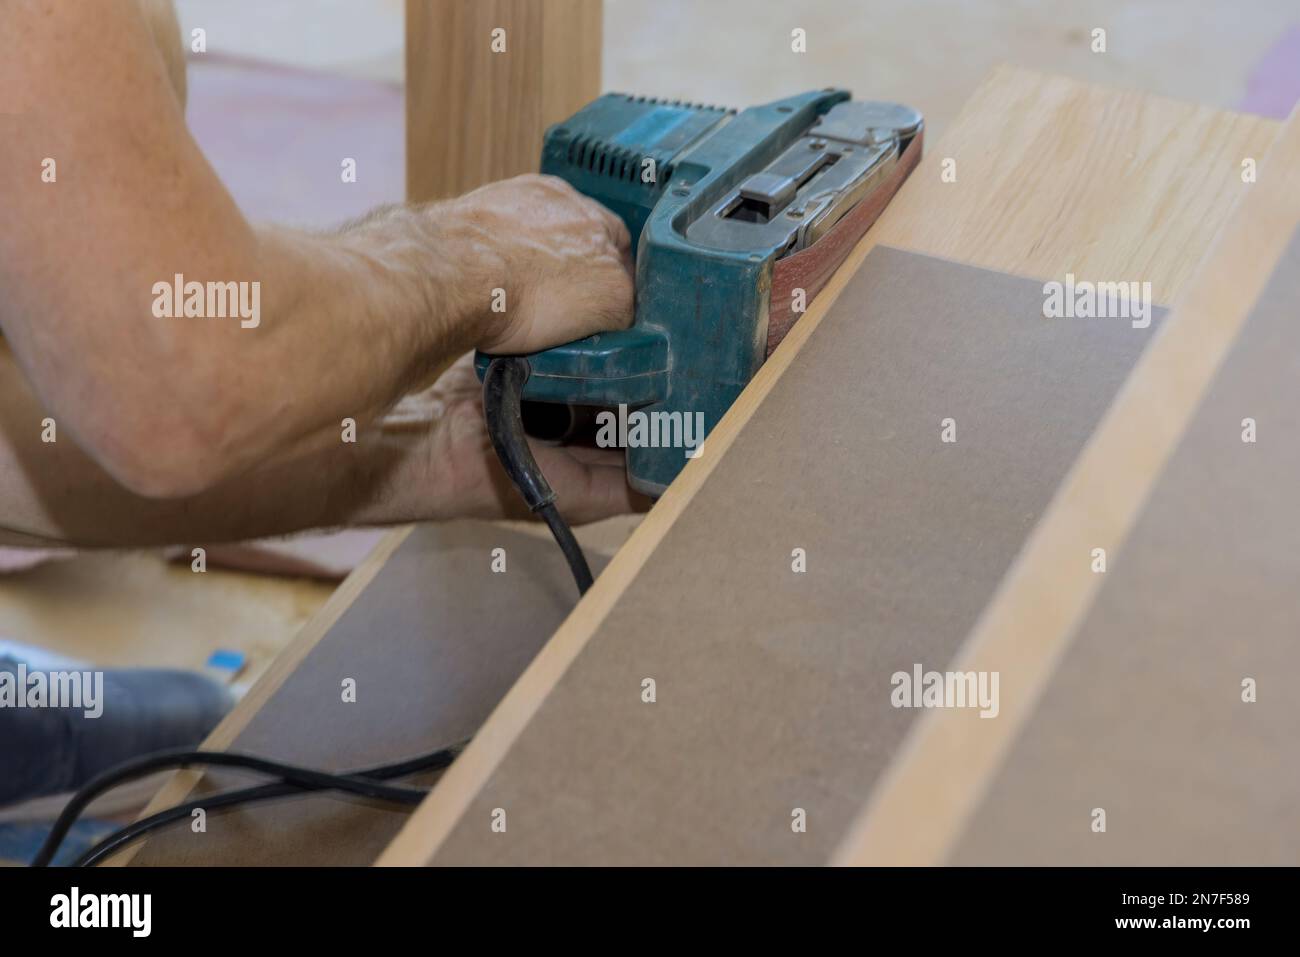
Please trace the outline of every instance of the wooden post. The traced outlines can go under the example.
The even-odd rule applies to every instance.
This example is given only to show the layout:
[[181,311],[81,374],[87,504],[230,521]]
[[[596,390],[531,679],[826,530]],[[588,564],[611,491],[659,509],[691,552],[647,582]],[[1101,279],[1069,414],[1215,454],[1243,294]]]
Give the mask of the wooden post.
[[406,0],[407,196],[417,202],[457,195],[486,183],[537,169],[544,129],[580,108],[600,93],[603,0]]

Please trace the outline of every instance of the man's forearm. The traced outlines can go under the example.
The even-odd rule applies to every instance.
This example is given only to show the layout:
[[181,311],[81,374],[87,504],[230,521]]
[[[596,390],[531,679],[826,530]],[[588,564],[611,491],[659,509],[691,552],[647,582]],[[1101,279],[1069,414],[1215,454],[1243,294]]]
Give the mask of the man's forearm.
[[65,435],[40,428],[45,411],[19,375],[9,354],[0,344],[0,544],[20,546],[62,544],[89,547],[141,547],[167,544],[233,541],[345,524],[387,524],[408,521],[436,512],[436,501],[412,502],[410,492],[417,488],[426,496],[441,483],[428,472],[436,466],[426,448],[432,433],[429,427],[399,431],[372,429],[361,432],[356,443],[340,443],[336,434],[334,448],[267,465],[194,496],[167,500],[147,499],[126,490]]
[[[5,374],[24,377],[40,401],[11,411],[12,433],[30,439],[43,416],[90,458],[63,465],[90,502],[120,494],[179,503],[150,515],[195,515],[244,476],[237,499],[250,502],[249,483],[271,483],[267,501],[291,503],[287,527],[368,520],[338,503],[356,455],[337,438],[347,422],[362,434],[394,404],[471,348],[523,355],[632,322],[631,237],[618,216],[554,178],[524,175],[430,207],[392,207],[327,235],[250,225],[192,140],[139,7],[131,0],[75,4],[57,0],[0,0],[0,203],[8,221],[0,236],[0,328],[18,363]],[[405,442],[456,460],[363,496],[364,508],[383,507],[385,489],[420,488],[418,514],[436,518],[447,502],[459,503],[451,514],[501,514],[499,475],[483,462],[491,453],[472,376],[468,385],[471,429],[437,431]],[[563,457],[557,463],[594,514],[629,504],[622,479],[597,461]],[[67,497],[51,493],[59,480],[46,455],[15,512],[35,517]],[[374,450],[381,472],[420,459],[386,444]],[[266,533],[263,520],[230,521],[225,536]],[[41,519],[66,532],[74,505]],[[330,498],[326,515],[309,507],[317,494]],[[107,477],[124,487],[111,494],[96,484]],[[94,540],[128,541],[116,532]]]
[[[365,422],[472,342],[470,312],[455,308],[472,297],[459,293],[455,243],[440,243],[435,228],[421,221],[419,242],[403,227],[414,215],[401,209],[331,237],[251,228],[192,141],[133,3],[44,4],[27,1],[6,9],[7,25],[0,39],[0,106],[6,124],[0,204],[17,228],[0,232],[0,325],[48,409],[115,478],[144,495],[184,496],[270,460],[294,457],[313,447],[345,417]],[[41,182],[43,157],[57,161],[55,180]]]

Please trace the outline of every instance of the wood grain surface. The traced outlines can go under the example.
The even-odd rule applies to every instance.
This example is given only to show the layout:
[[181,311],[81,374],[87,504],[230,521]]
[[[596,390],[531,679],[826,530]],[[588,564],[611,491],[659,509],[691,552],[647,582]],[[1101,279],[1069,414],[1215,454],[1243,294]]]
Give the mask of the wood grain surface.
[[[606,623],[743,430],[823,320],[871,250],[881,243],[1047,281],[1073,270],[1079,278],[1150,280],[1158,302],[1177,297],[1242,191],[1240,159],[1262,155],[1276,134],[1276,123],[1002,67],[978,89],[944,141],[932,148],[895,200],[710,436],[707,454],[691,462],[488,721],[474,742],[381,858],[381,863],[410,864],[430,861],[498,770],[558,683],[604,629]],[[743,594],[719,595],[706,577],[686,589],[712,593],[719,601],[742,602]],[[943,181],[943,159],[957,159],[957,181]]]
[[[406,3],[407,169],[408,199],[422,201],[458,195],[488,182],[536,170],[546,127],[567,117],[597,95],[600,83],[603,1],[595,0],[410,0]],[[493,51],[493,32],[504,29],[504,51]]]
[[[1227,386],[1214,384],[1300,222],[1300,124],[1294,114],[1260,168],[1260,179],[1241,194],[1240,205],[1179,302],[1164,334],[1155,342],[1107,416],[953,666],[954,670],[1000,670],[1004,705],[998,722],[985,722],[959,710],[930,712],[914,731],[899,759],[837,855],[842,863],[928,864],[942,861],[960,839],[987,786],[1037,707],[1078,629],[1110,579],[1091,572],[1089,557],[1098,546],[1117,558],[1120,581],[1135,573],[1124,565],[1125,543],[1144,508],[1157,508],[1156,485],[1202,403],[1215,403]],[[1222,534],[1164,547],[1165,575],[1161,583],[1146,580],[1148,608],[1129,607],[1128,622],[1143,621],[1158,608],[1166,608],[1162,622],[1148,621],[1141,646],[1143,667],[1164,674],[1202,655],[1156,654],[1152,643],[1170,638],[1188,650],[1204,639],[1235,645],[1255,641],[1249,623],[1278,600],[1277,595],[1249,612],[1239,608],[1240,634],[1196,633],[1169,611],[1170,601],[1196,608],[1196,595],[1217,595],[1208,585],[1173,587],[1202,551],[1214,554],[1220,582],[1232,583],[1251,560],[1234,565],[1219,553],[1250,533]],[[1070,733],[1092,739],[1039,769],[1068,780],[1099,741],[1116,751],[1125,748],[1096,723],[1080,720]],[[1233,498],[1267,494],[1268,479],[1253,493],[1244,463],[1234,469],[1247,486],[1205,495],[1191,507],[1211,513]],[[1123,709],[1122,682],[1096,667],[1088,671],[1093,700],[1111,702],[1110,710]],[[1220,412],[1216,428],[1239,445],[1240,419],[1252,412]],[[1226,467],[1212,456],[1182,466],[1202,476],[1226,475]],[[1292,376],[1259,370],[1250,377],[1277,394]],[[972,831],[965,860],[991,861],[992,849]],[[1219,829],[1237,850],[1252,847],[1243,830]],[[1033,849],[1012,841],[996,860],[1018,852],[1021,862],[1035,858]],[[1170,749],[1162,757],[1150,753],[1142,759],[1155,768],[1165,767]],[[1110,621],[1111,634],[1128,634],[1122,619]],[[1170,863],[1174,855],[1146,856],[1144,863]],[[1279,463],[1271,482],[1286,481],[1289,471]],[[1267,403],[1258,398],[1236,406],[1263,409]],[[1125,842],[1135,854],[1142,843],[1140,834]],[[1201,524],[1188,514],[1178,522],[1191,529]],[[940,781],[966,781],[964,788],[940,787]],[[1204,786],[1202,781],[1185,796],[1191,803]],[[1088,804],[1079,818],[1086,841]],[[1182,741],[1182,755],[1195,750],[1195,742]],[[1182,702],[1158,697],[1174,710]],[[1176,857],[1187,864],[1192,848]],[[1142,734],[1138,724],[1124,735]],[[1001,830],[984,826],[985,837]],[[1055,742],[1067,740],[1058,727]],[[1090,851],[1108,853],[1095,842]],[[1242,580],[1231,589],[1251,588]]]

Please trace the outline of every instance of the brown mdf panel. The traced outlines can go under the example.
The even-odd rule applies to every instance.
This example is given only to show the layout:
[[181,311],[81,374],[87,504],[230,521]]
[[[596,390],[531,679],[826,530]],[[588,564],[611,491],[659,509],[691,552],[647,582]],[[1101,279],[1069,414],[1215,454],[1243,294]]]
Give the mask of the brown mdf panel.
[[[1226,488],[1246,497],[1274,494],[1272,482],[1291,484],[1287,449],[1242,448],[1264,472],[1245,462],[1230,476],[1197,430],[1212,430],[1220,448],[1239,435],[1246,412],[1210,427],[1198,417],[1227,414],[1218,403],[1243,401],[1218,374],[1233,374],[1287,403],[1294,374],[1294,345],[1278,336],[1261,350],[1256,329],[1270,329],[1269,309],[1295,310],[1286,290],[1296,266],[1282,257],[1300,221],[1300,123],[1293,115],[1260,166],[1259,179],[1243,197],[1158,338],[1144,356],[963,648],[953,669],[1000,672],[1001,710],[997,721],[983,721],[961,709],[930,712],[917,724],[886,778],[871,797],[835,859],[850,864],[932,864],[947,860],[1020,732],[1031,750],[1052,734],[1053,757],[1037,767],[1078,800],[1089,790],[1081,771],[1127,807],[1126,823],[1169,795],[1140,765],[1162,770],[1193,789],[1149,833],[1155,841],[1170,839],[1167,827],[1187,808],[1194,814],[1235,804],[1236,814],[1208,844],[1223,852],[1224,830],[1240,834],[1244,851],[1259,852],[1259,834],[1244,823],[1294,784],[1285,776],[1239,780],[1229,802],[1214,804],[1225,782],[1209,780],[1194,757],[1181,772],[1170,768],[1180,752],[1158,750],[1182,732],[1165,720],[1119,731],[1113,720],[1134,718],[1134,708],[1151,707],[1186,718],[1185,729],[1208,734],[1225,713],[1215,701],[1175,700],[1180,693],[1223,680],[1224,654],[1246,647],[1268,660],[1278,610],[1286,613],[1295,570],[1280,564],[1270,535],[1293,535],[1290,510],[1278,508],[1270,534],[1256,544],[1229,532],[1233,502],[1220,496]],[[1012,838],[998,851],[980,839],[996,825],[1007,836],[1014,822],[995,816],[987,802],[961,854],[1034,859],[1049,847],[1085,858],[1166,860],[1139,840],[1121,851],[1112,844],[1074,843],[1092,832],[1085,817],[1080,830],[1038,835],[1035,850]],[[1084,640],[1109,649],[1111,667],[1141,663],[1148,701],[1126,704],[1134,675],[1079,669],[1091,650],[1070,646],[1102,589],[1133,618],[1113,613],[1106,627],[1134,643],[1121,651],[1090,630]],[[1234,741],[1244,754],[1223,757],[1226,769],[1264,757],[1277,732],[1245,733],[1255,715],[1234,712],[1209,740]],[[1091,727],[1040,721],[1070,698],[1067,689],[1117,713]],[[1201,613],[1209,631],[1222,629],[1222,613],[1237,613],[1241,633],[1204,635],[1187,612]],[[1197,581],[1207,571],[1203,554],[1224,549],[1215,583]],[[1256,597],[1271,585],[1282,585],[1263,606],[1225,599],[1225,593]],[[1092,572],[1092,551],[1100,546],[1114,563],[1103,575]],[[1142,603],[1125,584],[1130,573],[1143,578],[1147,591]],[[1167,581],[1156,582],[1148,573],[1161,562],[1176,565]],[[1271,716],[1285,729],[1294,716],[1275,704]],[[1214,715],[1188,719],[1183,709],[1200,705]],[[1277,349],[1285,374],[1265,359],[1269,347]],[[1178,449],[1200,442],[1195,465]],[[1086,708],[1076,698],[1073,720],[1088,722]],[[1156,528],[1126,543],[1137,523]],[[1068,814],[1061,804],[1048,802],[1042,813]],[[1279,825],[1276,816],[1259,813],[1265,829]],[[1206,597],[1223,603],[1214,614],[1201,605]],[[1188,512],[1177,519],[1164,510],[1172,503]],[[1130,547],[1149,564],[1130,564]],[[1116,773],[1126,781],[1117,799]]]
[[[410,534],[413,528],[407,527],[390,532],[344,581],[320,610],[314,615],[232,710],[203,742],[203,749],[227,750],[247,726],[295,673],[315,647],[325,638],[338,620],[365,591],[388,560]],[[203,779],[203,772],[186,770],[172,774],[139,816],[146,817],[182,803]],[[110,867],[130,864],[139,851],[149,846],[147,841],[112,856],[106,863]]]
[[[946,666],[1150,335],[1124,321],[1080,322],[1044,320],[1041,283],[877,246],[603,624],[596,637],[558,683],[433,860],[449,864],[689,864],[820,863],[826,860],[916,714],[891,706],[891,673]],[[792,833],[793,809],[807,812],[808,833]],[[948,416],[956,420],[957,442],[944,442],[941,432]],[[491,829],[495,808],[506,809],[507,833]],[[642,681],[656,681],[656,703],[642,701]],[[794,549],[805,549],[807,572],[793,571]]]
[[[458,195],[485,183],[536,170],[546,127],[567,117],[600,93],[603,0],[406,0],[407,177],[409,200],[423,201]],[[493,52],[493,31],[504,30],[505,52]]]
[[[954,663],[953,670],[1000,673],[1002,707],[996,722],[986,722],[964,710],[931,711],[917,726],[836,854],[839,863],[938,863],[948,859],[1020,731],[1032,721],[1026,740],[1037,740],[1036,708],[1053,681],[1091,681],[1096,700],[1106,701],[1110,679],[1105,671],[1057,671],[1100,589],[1120,588],[1112,576],[1126,576],[1126,540],[1148,503],[1156,509],[1157,483],[1199,409],[1216,402],[1216,376],[1270,280],[1285,282],[1289,267],[1278,265],[1300,219],[1300,124],[1293,113],[1260,167],[1260,177],[1244,195],[1178,304],[1164,333],[1148,351],[1102,423]],[[1161,649],[1181,614],[1164,597],[1164,584],[1149,582],[1148,620],[1161,634],[1135,644],[1135,654]],[[1080,833],[1059,833],[1042,846],[1066,846],[1089,854],[1116,853],[1112,845],[1075,845],[1073,841],[1092,832],[1085,819]],[[1082,757],[1097,758],[1097,746],[1080,727],[1067,734],[1057,723],[1055,745],[1074,739]],[[1163,699],[1184,675],[1182,662],[1169,662],[1169,672],[1148,686]],[[1095,547],[1104,547],[1119,565],[1102,575],[1092,574],[1091,559]],[[1042,769],[1074,782],[1069,748]],[[1095,728],[1120,762],[1133,750],[1114,741],[1114,727],[1103,723]],[[1220,587],[1252,589],[1257,585],[1224,563]],[[1170,545],[1176,563],[1180,550],[1215,549],[1220,545],[1190,539]],[[1259,386],[1286,392],[1287,386],[1261,365]],[[1231,794],[1240,811],[1259,795],[1246,787]],[[1231,504],[1207,499],[1199,507],[1214,513]],[[1187,515],[1188,531],[1206,531],[1203,519]],[[1147,752],[1142,761],[1167,768],[1163,755]],[[969,853],[989,852],[972,832],[969,847]],[[1034,854],[1011,840],[1005,853]],[[1188,553],[1184,573],[1196,570],[1197,555]],[[1135,739],[1152,741],[1143,728],[1133,728]],[[1222,472],[1209,460],[1193,467]],[[1256,743],[1244,736],[1238,743],[1247,751]],[[1283,462],[1274,464],[1279,478],[1288,475]],[[1206,809],[1196,795],[1185,806]],[[1280,511],[1281,529],[1295,528]],[[1234,480],[1263,478],[1247,471]]]
[[[654,560],[711,476],[728,461],[734,444],[798,358],[876,243],[904,246],[1043,280],[1060,279],[1072,268],[1080,278],[1151,280],[1157,301],[1175,298],[1185,286],[1190,265],[1202,257],[1241,191],[1239,157],[1260,155],[1275,136],[1277,123],[1106,90],[1013,68],[1000,68],[984,83],[958,121],[956,135],[933,148],[886,211],[710,436],[706,454],[691,462],[496,711],[473,744],[382,857],[381,864],[426,863],[457,826],[566,673],[583,658],[587,646],[614,631],[608,621]],[[747,586],[724,589],[703,573],[661,600],[667,607],[709,595],[719,608],[743,607],[755,591]],[[799,510],[808,488],[806,461],[790,457],[764,478],[785,491],[784,508]],[[1113,211],[1113,226],[1097,221],[1091,229],[1062,229],[1062,223],[1087,223],[1115,204],[1117,195],[1148,198]],[[1096,164],[1074,162],[1072,150],[1082,145],[1114,151],[1116,143],[1125,144],[1122,164],[1100,151]],[[1171,208],[1184,200],[1197,203],[1204,215],[1192,222]],[[942,160],[960,153],[957,182],[944,182]],[[852,524],[857,512],[826,519],[828,525]],[[753,512],[743,518],[749,524],[769,522],[767,513]],[[692,769],[703,778],[717,777],[706,765]],[[830,396],[827,408],[839,413],[842,400]],[[788,768],[792,780],[802,779],[800,763]],[[1117,275],[1099,275],[1103,263]],[[917,488],[924,488],[925,475],[916,474]],[[785,713],[779,697],[770,706]]]
[[[1300,862],[1300,684],[1300,512],[1295,501],[1300,478],[1300,242],[1298,230],[1220,371],[1209,387],[1182,442],[1151,491],[1149,503],[1114,559],[1100,592],[1003,766],[950,858],[959,864],[1296,865]],[[1241,440],[1246,417],[1258,423],[1255,443]],[[1256,701],[1243,701],[1243,680],[1256,681]],[[1105,811],[1105,833],[1092,830],[1096,808]]]
[[[1112,563],[1098,598],[1045,689],[1041,700],[950,858],[958,864],[1293,865],[1300,863],[1300,700],[1293,691],[1300,686],[1300,514],[1295,501],[1300,482],[1300,234],[1206,396],[1187,435],[1151,494],[1151,501]],[[1253,444],[1242,443],[1242,418],[1257,419],[1260,439]],[[1257,681],[1257,702],[1242,701],[1244,678]],[[1092,830],[1095,808],[1105,811],[1105,833]]]
[[[570,572],[551,540],[485,523],[461,522],[416,528],[402,539],[378,578],[351,604],[236,729],[207,744],[313,767],[342,770],[394,762],[470,738],[577,599]],[[408,812],[394,806],[331,796],[310,796],[210,814],[205,833],[192,833],[185,822],[151,839],[133,859],[135,864],[370,864],[400,828]],[[223,771],[205,775],[188,800],[250,783],[244,775]],[[492,572],[493,550],[505,549],[505,573]],[[355,681],[355,702],[343,701],[343,680]],[[172,790],[170,800],[154,809],[186,799],[184,790]],[[604,555],[590,554],[594,571],[604,566]]]

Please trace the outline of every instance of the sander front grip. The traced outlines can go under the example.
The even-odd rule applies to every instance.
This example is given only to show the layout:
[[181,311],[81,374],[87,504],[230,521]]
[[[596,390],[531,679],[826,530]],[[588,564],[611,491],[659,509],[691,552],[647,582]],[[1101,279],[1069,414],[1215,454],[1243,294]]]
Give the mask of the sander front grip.
[[918,163],[922,154],[924,130],[913,137],[886,179],[812,246],[777,261],[774,265],[770,298],[766,355],[770,356],[802,314],[793,311],[794,289],[805,290],[805,305],[810,304],[826,285],[860,239],[876,221]]

